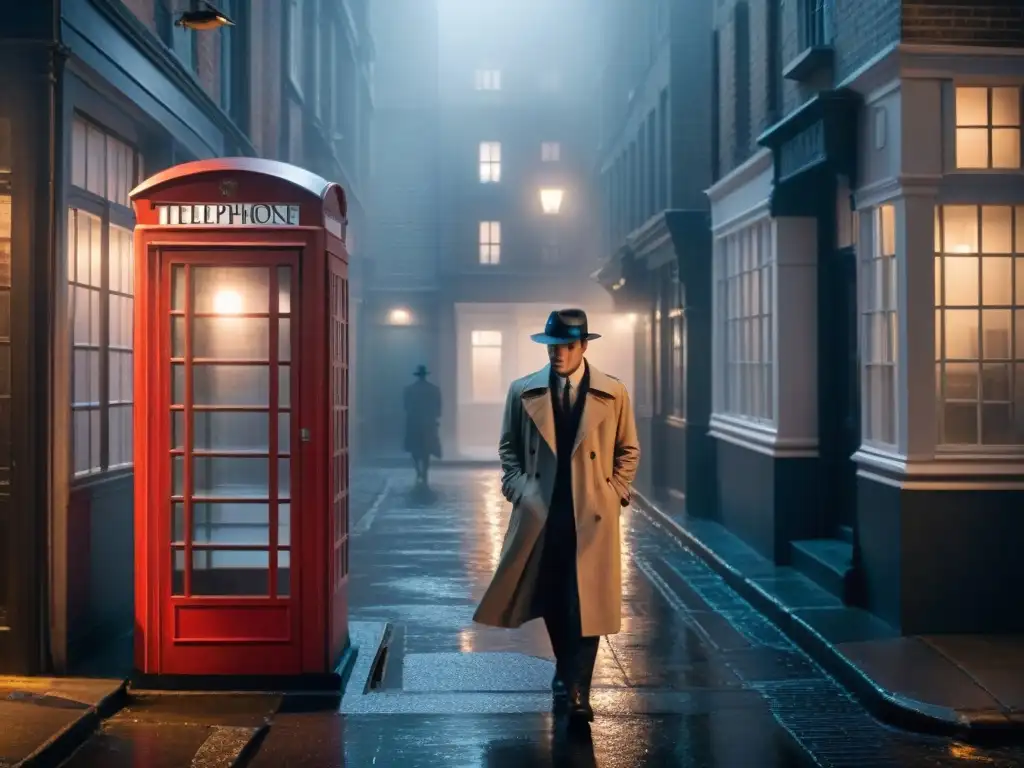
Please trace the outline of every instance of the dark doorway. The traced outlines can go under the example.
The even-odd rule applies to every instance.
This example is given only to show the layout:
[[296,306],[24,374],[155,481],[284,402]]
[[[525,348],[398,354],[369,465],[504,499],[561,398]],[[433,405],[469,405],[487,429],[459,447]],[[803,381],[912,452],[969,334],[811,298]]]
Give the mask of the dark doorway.
[[822,453],[828,475],[823,507],[829,511],[828,530],[823,532],[826,536],[849,540],[851,535],[856,511],[856,466],[850,457],[859,449],[861,435],[859,354],[858,345],[857,259],[854,246],[832,250],[821,266],[823,281],[821,340],[819,350],[823,354],[821,383],[823,408]]

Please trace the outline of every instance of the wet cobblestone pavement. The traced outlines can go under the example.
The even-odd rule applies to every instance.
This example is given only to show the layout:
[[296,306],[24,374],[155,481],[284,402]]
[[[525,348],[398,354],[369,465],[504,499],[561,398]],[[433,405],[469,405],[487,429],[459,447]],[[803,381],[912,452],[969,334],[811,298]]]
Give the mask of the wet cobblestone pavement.
[[[353,502],[349,614],[363,645],[345,699],[252,697],[228,707],[206,697],[169,704],[142,702],[107,723],[103,732],[66,764],[75,768],[98,766],[252,765],[257,768],[394,766],[401,768],[543,768],[547,766],[772,768],[779,766],[1024,766],[1024,749],[973,747],[943,739],[900,732],[877,723],[824,672],[712,572],[640,511],[623,510],[624,631],[602,640],[592,699],[597,716],[589,734],[566,734],[549,714],[553,657],[540,621],[514,631],[473,626],[470,617],[498,559],[509,509],[499,494],[497,470],[436,470],[431,492],[413,489],[408,473],[366,469],[359,482],[365,493]],[[370,628],[392,624],[383,666],[371,690],[363,692],[376,648]],[[161,723],[161,729],[145,729],[145,723]]]

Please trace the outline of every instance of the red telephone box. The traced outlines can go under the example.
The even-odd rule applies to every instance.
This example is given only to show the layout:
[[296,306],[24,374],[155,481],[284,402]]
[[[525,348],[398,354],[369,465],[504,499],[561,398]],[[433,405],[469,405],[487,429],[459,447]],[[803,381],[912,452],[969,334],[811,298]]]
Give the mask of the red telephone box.
[[135,665],[140,676],[327,676],[332,680],[347,646],[348,498],[348,299],[345,192],[338,186],[293,165],[256,158],[226,158],[181,164],[152,176],[130,193],[136,213],[135,408],[134,412],[136,605]]

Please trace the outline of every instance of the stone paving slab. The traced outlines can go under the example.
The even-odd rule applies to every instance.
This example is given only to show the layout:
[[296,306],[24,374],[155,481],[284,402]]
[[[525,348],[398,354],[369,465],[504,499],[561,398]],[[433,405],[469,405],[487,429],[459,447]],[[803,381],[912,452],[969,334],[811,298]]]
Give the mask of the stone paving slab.
[[833,675],[879,719],[908,730],[952,736],[966,740],[1001,738],[1020,739],[1024,731],[1024,636],[902,637],[891,627],[864,610],[845,606],[833,596],[792,568],[774,566],[718,523],[671,514],[637,492],[637,508],[701,559],[742,597],[774,622],[776,626]]
[[0,768],[53,765],[66,757],[89,738],[104,717],[114,713],[124,702],[126,681],[43,677],[0,677]]

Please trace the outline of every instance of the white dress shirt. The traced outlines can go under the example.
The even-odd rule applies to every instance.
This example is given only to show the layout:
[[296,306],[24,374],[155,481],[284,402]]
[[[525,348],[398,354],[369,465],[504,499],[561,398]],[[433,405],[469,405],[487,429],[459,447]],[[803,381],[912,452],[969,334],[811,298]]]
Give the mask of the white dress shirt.
[[576,399],[583,376],[585,372],[585,363],[581,363],[579,367],[571,374],[567,377],[557,376],[558,395],[559,403],[564,395],[564,389],[567,385],[570,387],[569,396],[571,405],[575,405]]

